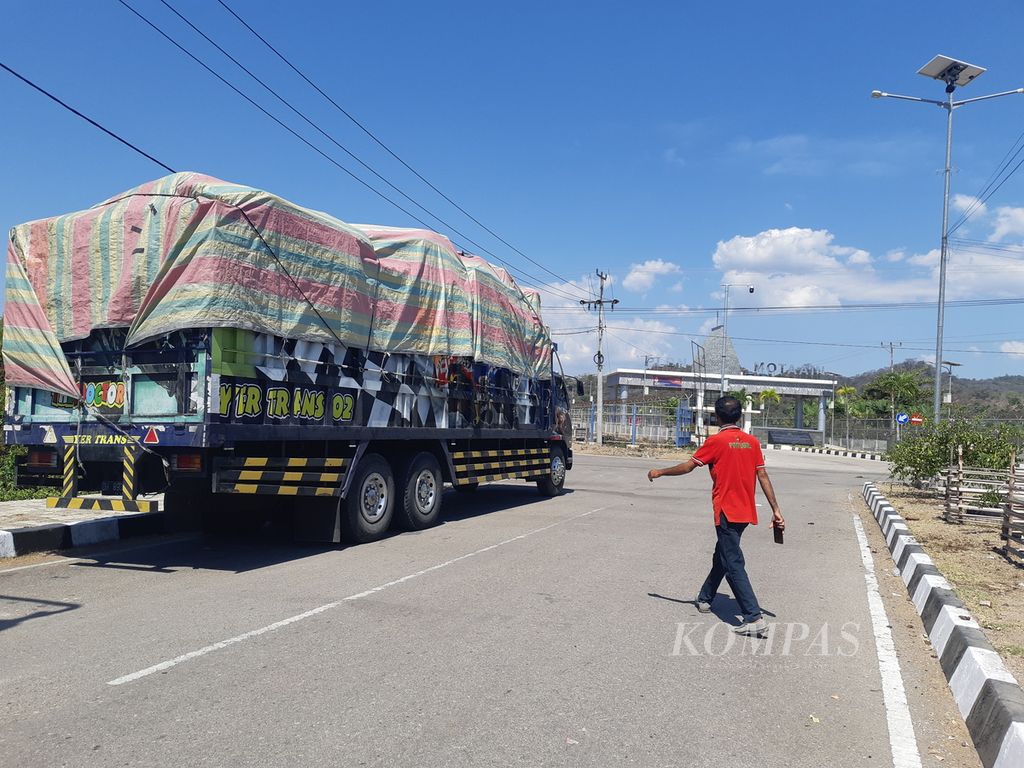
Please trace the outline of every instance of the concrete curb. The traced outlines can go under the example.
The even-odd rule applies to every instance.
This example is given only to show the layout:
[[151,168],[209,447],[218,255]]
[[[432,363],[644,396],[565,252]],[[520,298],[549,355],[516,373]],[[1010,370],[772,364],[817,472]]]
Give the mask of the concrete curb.
[[879,525],[889,550],[938,657],[960,713],[964,719],[985,768],[1017,768],[1024,764],[1024,691],[1004,665],[982,630],[927,554],[910,533],[904,520],[871,482],[863,485],[863,497]]
[[169,520],[166,512],[155,512],[93,519],[81,521],[5,530],[0,530],[0,558],[8,558],[35,552],[60,550],[140,536],[162,534],[170,531]]
[[788,450],[839,456],[844,457],[855,458],[880,461],[882,458],[881,454],[866,452],[851,451],[842,449],[823,448],[804,446],[800,446],[781,444],[767,444],[766,447],[773,450]]

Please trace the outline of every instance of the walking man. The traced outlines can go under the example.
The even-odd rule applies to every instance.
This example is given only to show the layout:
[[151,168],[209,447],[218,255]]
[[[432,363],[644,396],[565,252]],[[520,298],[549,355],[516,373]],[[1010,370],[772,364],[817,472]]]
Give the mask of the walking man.
[[745,561],[740,546],[740,539],[748,524],[757,524],[754,481],[756,477],[772,510],[771,527],[783,531],[785,526],[765,464],[760,444],[755,437],[742,431],[737,425],[743,411],[738,398],[724,395],[715,402],[715,411],[720,427],[719,433],[708,438],[690,459],[670,468],[649,470],[648,478],[652,483],[657,477],[688,474],[698,467],[708,466],[713,481],[712,502],[717,538],[711,569],[697,597],[697,611],[708,613],[723,577],[727,580],[743,614],[743,624],[733,630],[740,634],[762,637],[768,629],[745,569]]

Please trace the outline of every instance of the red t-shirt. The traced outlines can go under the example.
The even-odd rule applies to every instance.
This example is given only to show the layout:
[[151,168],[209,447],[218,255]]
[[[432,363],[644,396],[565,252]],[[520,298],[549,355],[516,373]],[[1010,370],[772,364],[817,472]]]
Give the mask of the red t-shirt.
[[760,444],[755,437],[744,432],[736,425],[726,425],[718,434],[710,436],[691,458],[699,465],[709,467],[713,482],[712,501],[716,527],[720,522],[720,515],[723,511],[730,522],[757,524],[755,497],[756,470],[765,464]]

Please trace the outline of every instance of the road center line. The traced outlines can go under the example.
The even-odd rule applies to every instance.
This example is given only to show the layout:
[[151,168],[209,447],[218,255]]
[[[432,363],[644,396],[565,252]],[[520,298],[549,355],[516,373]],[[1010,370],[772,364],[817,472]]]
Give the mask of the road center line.
[[874,562],[864,529],[858,515],[854,514],[853,520],[864,566],[869,608],[882,682],[883,699],[885,707],[894,768],[921,768],[921,762],[898,659],[874,568]]
[[577,520],[609,508],[606,506],[576,515],[524,533],[429,567],[369,589],[320,606],[262,627],[181,655],[136,672],[108,681],[107,685],[118,686],[169,669],[183,663],[298,622],[336,608],[344,603],[361,599],[498,548],[524,539],[563,524]]

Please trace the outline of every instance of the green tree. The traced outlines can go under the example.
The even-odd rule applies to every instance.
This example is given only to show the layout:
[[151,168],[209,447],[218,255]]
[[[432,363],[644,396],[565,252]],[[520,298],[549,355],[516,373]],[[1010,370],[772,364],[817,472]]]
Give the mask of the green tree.
[[912,409],[919,406],[926,397],[920,370],[890,370],[879,375],[866,387],[866,396],[870,398],[884,398],[889,400],[891,424],[894,431],[896,426],[896,415],[897,407]]
[[764,417],[763,422],[764,426],[767,426],[767,422],[769,406],[772,404],[778,405],[781,401],[781,396],[773,389],[769,388],[761,391],[759,395],[761,406],[764,410]]

